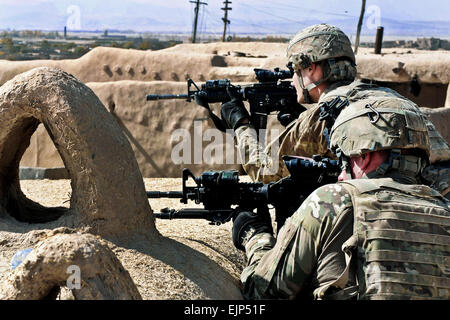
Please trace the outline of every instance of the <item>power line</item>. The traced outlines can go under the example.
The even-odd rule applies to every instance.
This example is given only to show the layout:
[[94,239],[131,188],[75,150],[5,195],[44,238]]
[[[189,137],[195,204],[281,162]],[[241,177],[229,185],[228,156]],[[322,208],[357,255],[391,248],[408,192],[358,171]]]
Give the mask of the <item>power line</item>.
[[[264,6],[255,7],[247,4],[242,3],[241,5],[245,6],[252,10],[260,12],[268,15],[273,18],[278,18],[284,21],[288,21],[297,23],[301,25],[308,25],[303,21],[290,18],[282,13],[277,15],[274,11],[275,8]],[[313,14],[317,13],[349,18],[353,18],[356,17],[346,13],[344,14],[314,9],[307,9],[293,5],[285,5],[282,7],[277,7],[276,10],[286,11],[286,10],[292,13],[292,9],[298,9],[303,13],[307,12]],[[268,10],[263,10],[262,8],[266,9]]]
[[247,4],[242,4],[240,5],[246,6],[251,9],[257,11],[264,13],[273,17],[279,18],[283,20],[283,21],[286,20],[293,22],[300,23],[302,22],[299,20],[297,20],[291,19],[285,16],[280,16],[276,15],[272,12],[270,12],[251,6]]
[[205,19],[205,7],[204,7],[202,8],[201,9],[201,13],[199,13],[199,26],[198,30],[199,30],[197,38],[198,38],[198,41],[201,41],[202,37],[203,39],[206,32],[207,23],[207,19]]
[[247,20],[235,19],[233,20],[237,22],[236,26],[237,24],[254,27],[257,29],[263,29],[269,31],[273,33],[283,33],[287,31],[284,29],[274,28],[270,26],[267,26],[267,25],[254,22],[251,22]]
[[[335,16],[346,17],[357,18],[357,16],[352,15],[346,12],[348,11],[341,9],[344,10],[344,13],[340,13],[338,12],[321,10],[315,9],[311,9],[293,5],[291,4],[285,4],[281,7],[278,7],[275,9],[280,10],[284,10],[288,11],[292,13],[292,9],[298,9],[300,13],[301,12],[303,13],[307,12],[308,13],[313,14],[317,13],[330,15]],[[269,10],[274,8],[268,7],[267,6],[265,8],[269,9]]]
[[[207,9],[205,9],[205,12],[208,20],[211,26],[212,25],[213,25],[218,28],[219,26],[222,27],[222,26],[219,22],[215,21],[217,20],[216,17],[212,17]],[[212,33],[218,40],[220,37],[220,35],[214,30],[217,28],[210,28],[209,31],[209,33]],[[228,28],[228,29],[230,33],[230,28]]]

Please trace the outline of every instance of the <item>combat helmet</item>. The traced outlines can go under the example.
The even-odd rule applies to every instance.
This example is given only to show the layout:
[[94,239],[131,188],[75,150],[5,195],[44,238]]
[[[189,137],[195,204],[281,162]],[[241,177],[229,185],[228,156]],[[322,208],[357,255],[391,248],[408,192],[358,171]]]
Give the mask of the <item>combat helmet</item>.
[[355,56],[349,38],[337,27],[326,24],[318,24],[306,28],[297,33],[290,42],[287,48],[287,57],[294,70],[298,71],[307,68],[313,63],[325,61],[329,62],[323,65],[324,70],[324,75],[322,79],[305,87],[301,76],[299,76],[300,84],[304,90],[309,91],[324,81],[334,82],[344,80],[353,81],[356,76],[356,69]]
[[[383,174],[390,168],[416,175],[428,164],[430,153],[430,143],[425,116],[412,101],[397,97],[376,97],[355,101],[342,110],[331,129],[330,138],[330,147],[340,159],[344,170],[350,157],[357,157],[369,152],[384,150],[390,150],[390,155],[388,160],[378,168],[377,173]],[[408,152],[403,152],[406,148],[411,150]]]

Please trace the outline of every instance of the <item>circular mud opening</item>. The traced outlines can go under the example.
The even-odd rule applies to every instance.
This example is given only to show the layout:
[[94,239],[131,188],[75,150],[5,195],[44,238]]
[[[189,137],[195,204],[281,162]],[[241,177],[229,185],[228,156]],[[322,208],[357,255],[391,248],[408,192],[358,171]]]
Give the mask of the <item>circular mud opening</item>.
[[[70,195],[50,193],[42,188],[36,188],[38,180],[22,183],[19,177],[19,163],[25,151],[30,144],[31,137],[40,123],[40,121],[32,117],[19,119],[7,134],[3,136],[1,143],[2,156],[0,162],[1,187],[0,191],[2,195],[1,202],[4,211],[10,216],[21,222],[34,223],[43,223],[53,221],[57,219],[68,211],[70,202]],[[41,203],[40,199],[52,197],[52,200],[45,203]],[[67,203],[66,207],[63,203]],[[24,184],[24,189],[21,188]]]
[[72,192],[71,185],[71,180],[62,160],[44,125],[40,123],[30,139],[30,144],[24,153],[20,162],[19,178],[20,180],[20,188],[26,198],[46,208],[57,208],[63,213],[70,208],[70,204]]

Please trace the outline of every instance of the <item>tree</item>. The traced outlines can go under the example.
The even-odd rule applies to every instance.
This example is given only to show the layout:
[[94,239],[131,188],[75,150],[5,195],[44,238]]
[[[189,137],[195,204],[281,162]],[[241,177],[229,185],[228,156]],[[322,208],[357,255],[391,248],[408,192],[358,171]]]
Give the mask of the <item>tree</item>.
[[8,47],[13,46],[14,43],[13,42],[12,38],[5,38],[1,40],[1,43],[6,46]]
[[150,40],[147,39],[143,41],[138,45],[138,49],[141,50],[148,50],[153,48],[152,44]]

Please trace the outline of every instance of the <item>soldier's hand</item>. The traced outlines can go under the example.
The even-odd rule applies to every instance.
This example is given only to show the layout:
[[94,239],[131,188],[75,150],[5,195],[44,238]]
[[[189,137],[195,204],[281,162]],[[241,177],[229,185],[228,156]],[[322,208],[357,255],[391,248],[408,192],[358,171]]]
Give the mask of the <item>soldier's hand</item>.
[[209,104],[207,98],[203,95],[199,94],[195,94],[194,97],[194,101],[196,104],[201,106],[207,109],[209,109]]
[[233,243],[236,248],[240,250],[245,251],[245,246],[250,239],[257,234],[262,233],[269,233],[273,234],[273,230],[271,221],[270,216],[266,217],[262,217],[256,213],[248,211],[242,211],[236,208],[237,212],[233,219],[232,236]]
[[221,107],[221,116],[228,129],[236,129],[240,126],[246,123],[249,123],[249,114],[244,105],[242,101],[228,101],[230,102],[223,103]]
[[277,119],[280,123],[282,126],[287,127],[290,123],[296,119],[291,113],[287,113],[279,112],[277,115]]
[[233,87],[227,87],[227,92],[230,97],[230,101],[222,104],[221,109],[221,113],[222,119],[226,126],[230,129],[234,130],[245,123],[249,123],[250,116],[243,103],[237,95]]
[[302,105],[296,102],[295,102],[288,105],[284,108],[278,113],[277,118],[281,125],[285,126],[284,127],[288,126],[291,122],[296,120],[302,112],[306,110],[306,108]]

